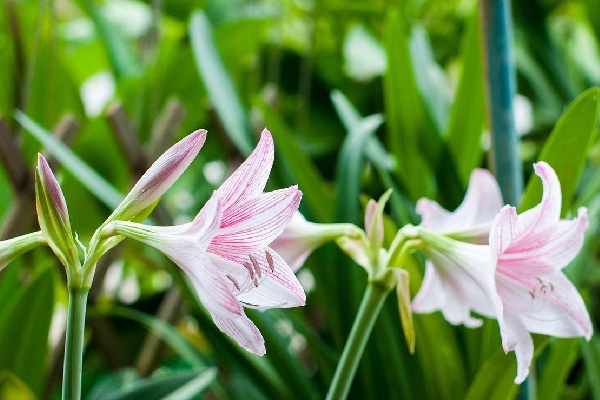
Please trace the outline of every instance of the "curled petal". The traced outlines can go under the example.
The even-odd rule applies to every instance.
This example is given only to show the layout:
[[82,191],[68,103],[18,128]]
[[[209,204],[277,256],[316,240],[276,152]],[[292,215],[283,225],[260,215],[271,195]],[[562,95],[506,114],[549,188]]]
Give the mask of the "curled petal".
[[264,129],[256,148],[238,169],[223,183],[219,189],[223,200],[224,209],[226,210],[262,193],[264,189],[269,176],[274,158],[274,146],[271,134],[267,129]]
[[541,178],[542,182],[543,192],[541,202],[533,208],[524,212],[519,215],[519,234],[526,237],[535,232],[539,232],[551,227],[559,221],[562,201],[560,183],[554,170],[546,162],[539,162],[533,165],[535,173]]

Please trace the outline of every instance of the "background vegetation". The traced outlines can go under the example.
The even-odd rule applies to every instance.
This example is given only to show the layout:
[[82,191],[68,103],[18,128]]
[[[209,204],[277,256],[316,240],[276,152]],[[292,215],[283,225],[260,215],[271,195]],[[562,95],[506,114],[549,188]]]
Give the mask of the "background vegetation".
[[[394,187],[386,229],[391,233],[408,222],[417,223],[414,201],[426,195],[452,210],[461,202],[471,169],[487,165],[490,142],[487,130],[480,24],[475,0],[321,0],[147,0],[4,0],[0,6],[0,150],[4,167],[0,171],[0,234],[4,239],[36,230],[32,167],[38,150],[51,156],[68,203],[73,226],[84,243],[108,215],[118,193],[125,193],[150,162],[176,139],[198,128],[209,129],[209,138],[196,161],[164,198],[153,218],[162,224],[191,218],[226,175],[250,152],[263,126],[270,128],[276,140],[276,161],[270,182],[272,189],[297,183],[304,194],[301,210],[313,222],[361,222],[364,201]],[[84,360],[84,397],[88,399],[231,398],[324,398],[365,286],[365,272],[330,245],[315,252],[298,275],[309,293],[306,308],[249,313],[266,338],[267,355],[261,359],[244,351],[218,331],[176,268],[158,252],[128,240],[101,260],[90,299]],[[526,0],[513,3],[515,62],[517,74],[516,126],[521,136],[520,155],[527,183],[535,159],[548,159],[557,170],[563,184],[564,214],[582,204],[589,208],[591,223],[582,255],[566,270],[585,298],[596,327],[600,319],[600,271],[598,263],[600,195],[600,148],[597,143],[599,89],[588,89],[600,83],[600,3],[596,0]],[[486,321],[483,328],[473,330],[449,325],[439,313],[415,316],[416,353],[408,353],[395,300],[391,295],[376,325],[351,392],[351,398],[472,399],[524,396],[512,382],[515,375],[514,354],[503,355],[496,321]],[[62,268],[46,247],[27,254],[0,272],[0,398],[59,398],[67,291]],[[600,338],[596,333],[592,340],[536,338],[538,360],[531,384],[540,399],[600,399]],[[424,265],[417,255],[409,266],[412,295],[418,289]],[[68,142],[73,152],[61,152],[52,137]],[[116,191],[102,188],[107,181]]]

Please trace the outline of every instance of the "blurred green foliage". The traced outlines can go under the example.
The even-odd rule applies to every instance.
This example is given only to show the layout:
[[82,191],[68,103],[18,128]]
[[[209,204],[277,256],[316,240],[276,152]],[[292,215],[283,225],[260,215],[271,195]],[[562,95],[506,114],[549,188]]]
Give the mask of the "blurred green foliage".
[[[154,218],[158,221],[183,221],[194,215],[221,180],[248,154],[264,125],[274,132],[277,157],[269,186],[274,188],[298,183],[305,196],[300,210],[315,222],[347,221],[362,225],[361,195],[377,198],[389,187],[395,188],[388,211],[397,227],[416,220],[413,203],[421,196],[433,197],[450,210],[460,204],[471,169],[486,166],[490,148],[485,111],[480,24],[475,0],[340,1],[336,0],[4,0],[0,6],[0,113],[27,166],[34,165],[36,152],[46,150],[64,165],[56,170],[69,206],[72,225],[84,242],[111,211],[94,189],[98,181],[68,163],[74,153],[116,191],[124,194],[144,169],[133,153],[123,150],[119,137],[134,136],[148,161],[178,138],[200,127],[210,132],[198,159],[168,193]],[[308,288],[306,308],[249,313],[266,338],[267,355],[260,359],[237,347],[215,327],[176,268],[154,250],[126,241],[100,265],[90,300],[84,364],[84,398],[149,398],[146,393],[173,398],[323,398],[364,290],[365,273],[331,246],[316,251],[299,275]],[[600,148],[598,144],[598,88],[577,95],[600,83],[600,7],[596,0],[528,0],[513,2],[514,34],[519,98],[516,111],[523,166],[529,178],[533,160],[551,161],[562,179],[565,215],[581,204],[589,207],[590,229],[582,255],[567,269],[586,298],[595,326],[600,320],[600,273],[598,267],[600,192]],[[453,399],[515,396],[513,355],[503,356],[496,321],[488,321],[477,331],[449,325],[439,314],[415,316],[416,353],[411,355],[406,346],[395,299],[388,300],[376,324],[351,392],[351,398]],[[60,393],[66,288],[58,264],[45,248],[24,256],[0,274],[0,395],[18,393],[25,398],[57,398]],[[598,335],[590,341],[536,338],[539,398],[600,398]],[[24,200],[31,193],[4,168],[0,173],[0,211],[3,215],[2,234],[35,230],[34,208]],[[79,122],[69,155],[63,156],[39,141],[69,113]],[[417,256],[405,267],[410,273],[412,294],[417,291],[424,266]],[[524,205],[536,204],[540,189],[532,187],[526,192]],[[148,333],[155,333],[169,345],[165,348],[148,345]],[[11,222],[11,213],[19,209],[32,217]],[[116,123],[118,111],[125,114],[126,125]]]

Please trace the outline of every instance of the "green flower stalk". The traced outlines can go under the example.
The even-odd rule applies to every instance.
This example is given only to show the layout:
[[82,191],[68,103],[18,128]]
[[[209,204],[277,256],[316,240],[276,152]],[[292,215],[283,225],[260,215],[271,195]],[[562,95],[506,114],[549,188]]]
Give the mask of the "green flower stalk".
[[41,231],[5,242],[0,242],[0,264],[13,258],[17,255],[40,243],[47,243],[66,269],[69,298],[63,377],[62,399],[79,400],[81,396],[81,374],[87,298],[98,259],[110,249],[125,238],[120,235],[107,236],[101,234],[102,228],[112,221],[118,220],[129,221],[142,221],[150,214],[162,195],[184,171],[194,159],[205,141],[206,131],[198,130],[181,140],[159,157],[132,189],[113,213],[98,229],[93,236],[87,248],[80,244],[83,253],[81,259],[72,231],[66,201],[59,185],[44,157],[39,154],[35,181],[37,213]]
[[396,288],[399,310],[409,350],[414,351],[415,340],[408,288],[408,274],[403,269],[399,268],[413,249],[422,245],[419,239],[407,234],[406,230],[411,230],[413,226],[408,226],[399,231],[388,250],[383,249],[384,239],[383,214],[385,205],[391,193],[390,189],[376,202],[370,199],[365,212],[365,231],[356,237],[343,236],[337,239],[337,243],[351,258],[365,269],[369,277],[369,281],[355,320],[337,367],[326,399],[342,399],[347,396],[365,347],[375,322],[388,294],[392,289]]

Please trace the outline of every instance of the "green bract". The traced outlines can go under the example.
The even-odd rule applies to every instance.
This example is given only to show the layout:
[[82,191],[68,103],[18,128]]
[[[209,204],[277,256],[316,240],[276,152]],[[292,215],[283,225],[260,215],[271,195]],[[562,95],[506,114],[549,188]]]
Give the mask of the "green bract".
[[80,264],[77,248],[73,237],[66,203],[60,187],[53,174],[47,162],[43,156],[39,153],[35,179],[36,204],[39,223],[43,234],[48,244],[61,262],[66,267],[68,275],[75,269],[79,268]]

